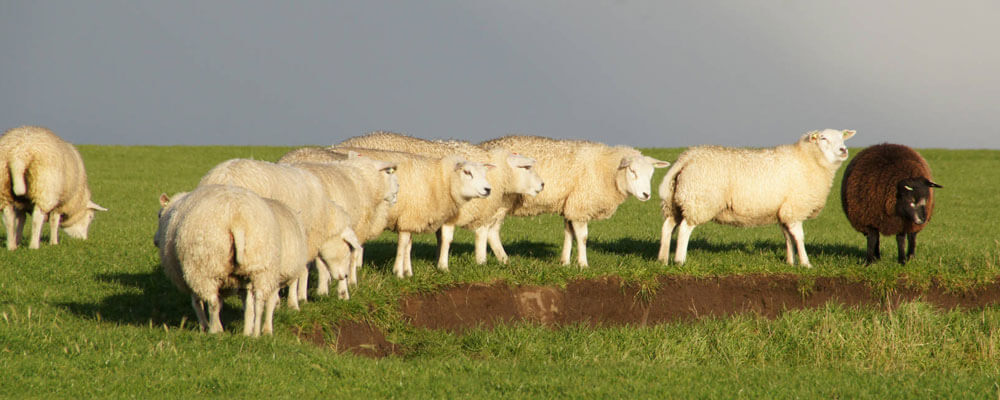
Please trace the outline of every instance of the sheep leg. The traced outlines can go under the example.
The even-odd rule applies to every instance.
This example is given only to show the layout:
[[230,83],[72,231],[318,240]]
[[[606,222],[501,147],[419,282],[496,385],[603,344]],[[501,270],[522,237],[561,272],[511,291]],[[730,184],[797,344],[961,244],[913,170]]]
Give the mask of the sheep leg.
[[254,288],[254,300],[253,305],[254,309],[253,328],[253,337],[258,337],[260,334],[262,326],[263,315],[265,310],[265,303],[269,298],[264,291],[258,288]]
[[61,218],[61,214],[54,211],[49,214],[49,222],[50,232],[49,245],[58,245],[58,234],[60,226]]
[[357,269],[362,265],[363,259],[363,248],[358,248],[353,251],[352,257],[352,261],[350,265],[349,280],[350,285],[358,285],[357,274]]
[[405,273],[407,277],[412,277],[413,273],[411,261],[412,243],[412,236],[408,232],[407,237],[404,262]]
[[220,316],[222,304],[218,294],[214,294],[206,300],[208,308],[209,325],[208,330],[209,333],[219,333],[223,331]]
[[407,255],[406,250],[407,246],[406,243],[410,238],[410,232],[399,231],[398,236],[396,257],[394,261],[393,270],[398,278],[405,278],[404,259]]
[[31,239],[29,245],[29,249],[38,249],[40,246],[40,239],[42,227],[46,219],[45,213],[41,209],[40,207],[36,206],[32,214],[32,226]]
[[23,239],[23,233],[27,218],[27,213],[22,210],[15,210],[15,219],[16,223],[15,230],[15,244],[19,244]]
[[798,254],[800,265],[810,268],[812,267],[804,246],[804,233],[802,221],[788,223],[787,228],[795,242]]
[[572,246],[573,237],[574,237],[572,225],[569,220],[565,220],[564,225],[564,241],[560,260],[562,265],[568,265],[570,262],[570,258]]
[[907,252],[907,260],[912,259],[913,255],[914,257],[916,242],[916,238],[917,232],[907,234],[908,241]]
[[191,296],[191,303],[194,310],[198,319],[201,333],[209,329],[209,324],[208,319],[205,312],[205,304],[197,295],[193,294]]
[[684,264],[686,260],[686,255],[689,239],[692,232],[696,225],[690,225],[686,219],[682,219],[678,225],[677,240],[675,255],[675,262],[678,264]]
[[674,230],[677,225],[672,216],[667,216],[665,219],[661,228],[661,241],[658,256],[658,260],[665,264],[669,264],[670,240]]
[[449,271],[449,258],[450,246],[453,240],[454,233],[455,229],[454,225],[445,224],[436,232],[439,240],[439,258],[437,266],[440,271]]
[[268,335],[273,335],[273,314],[279,299],[278,290],[275,290],[271,296],[269,296],[266,302],[264,311],[263,320],[262,333]]
[[338,284],[337,288],[338,298],[344,300],[350,300],[349,288],[347,279],[341,279],[343,280],[338,280]]
[[904,266],[907,260],[905,249],[906,239],[906,234],[900,234],[896,235],[897,248],[898,254],[898,263]]
[[876,230],[872,229],[865,233],[867,239],[866,266],[871,264],[880,258],[880,241],[879,232]]
[[791,265],[794,265],[794,250],[795,252],[794,244],[794,240],[791,234],[788,229],[784,224],[780,224],[782,232],[786,242],[786,262]]
[[254,312],[254,298],[252,290],[245,290],[244,307],[244,325],[243,334],[246,336],[251,336],[253,333],[253,321],[255,317]]
[[[488,239],[489,245],[497,259],[504,264],[508,264],[509,258],[501,242],[500,233],[502,223],[498,222],[490,225]],[[483,259],[485,263],[485,253]]]
[[331,267],[324,263],[321,257],[317,257],[315,261],[316,270],[318,274],[318,278],[316,290],[316,294],[319,295],[325,296],[329,294],[329,289],[332,271],[330,269]]
[[588,266],[586,243],[588,236],[588,223],[585,221],[573,221],[572,224],[576,239],[578,258],[578,263],[582,269]]
[[12,204],[9,204],[3,208],[3,222],[6,229],[7,241],[6,245],[8,250],[15,250],[18,244],[18,234],[15,229],[18,223],[19,222],[15,211]]
[[487,254],[487,243],[490,232],[490,227],[485,225],[475,228],[475,260],[477,264],[482,264],[486,263],[488,255]]

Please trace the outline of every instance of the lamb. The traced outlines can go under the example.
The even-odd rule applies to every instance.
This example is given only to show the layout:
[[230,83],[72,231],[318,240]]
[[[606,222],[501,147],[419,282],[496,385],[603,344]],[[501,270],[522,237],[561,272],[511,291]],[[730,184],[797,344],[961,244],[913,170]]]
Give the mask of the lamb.
[[350,138],[339,145],[385,150],[401,151],[433,157],[444,157],[455,153],[469,160],[486,163],[497,167],[488,169],[487,178],[493,189],[488,198],[466,202],[456,216],[442,225],[438,235],[440,248],[438,266],[442,270],[447,270],[448,266],[450,245],[453,239],[455,225],[475,231],[475,259],[478,264],[485,264],[487,256],[487,241],[499,261],[506,263],[508,258],[499,237],[499,230],[492,236],[489,229],[504,210],[509,209],[522,195],[535,196],[544,188],[544,182],[532,169],[536,160],[499,148],[488,151],[468,142],[455,140],[431,141],[389,132],[375,132],[360,137]]
[[[246,188],[263,197],[280,201],[298,213],[306,231],[307,245],[310,260],[314,260],[322,278],[327,271],[337,280],[346,279],[349,272],[346,267],[351,252],[361,247],[355,233],[349,226],[349,218],[346,212],[327,197],[325,188],[319,178],[307,171],[286,165],[281,165],[264,161],[241,159],[233,159],[221,163],[209,171],[201,180],[199,185],[226,184]],[[307,290],[308,272],[305,272],[297,283],[292,284],[289,291],[289,298],[296,292],[300,301],[307,301]],[[328,292],[329,280],[321,282],[321,292]]]
[[[351,228],[355,233],[360,244],[378,236],[386,227],[390,207],[396,202],[399,186],[395,172],[396,164],[359,156],[354,153],[348,160],[325,162],[302,162],[294,161],[306,153],[295,150],[278,161],[310,172],[318,177],[325,188],[327,197],[345,210],[349,218]],[[359,247],[351,261],[347,280],[338,281],[338,293],[341,298],[348,298],[347,287],[348,283],[357,285],[357,266],[362,265],[363,249]],[[324,294],[323,289],[323,274],[321,274],[320,294]],[[323,150],[327,154],[339,154]]]
[[488,197],[492,189],[486,177],[488,166],[482,163],[470,161],[454,155],[438,158],[428,157],[402,152],[386,151],[348,147],[335,147],[336,151],[345,153],[352,151],[377,159],[396,163],[400,188],[396,204],[390,208],[386,228],[398,232],[399,236],[393,270],[398,277],[413,276],[410,254],[412,247],[412,234],[436,231],[445,223],[455,217],[462,206],[472,199]]
[[279,202],[263,198],[244,188],[221,185],[203,185],[188,193],[175,194],[172,199],[165,194],[160,195],[161,207],[158,228],[154,238],[165,274],[182,291],[189,294],[202,331],[217,333],[222,331],[220,316],[223,294],[239,289],[245,290],[244,335],[259,336],[262,330],[266,335],[273,332],[272,318],[280,287],[295,282],[306,269],[308,261],[305,232],[294,212]]
[[[480,143],[486,149],[502,148],[537,160],[535,170],[545,183],[546,189],[533,197],[523,197],[508,213],[517,216],[532,216],[547,213],[560,214],[564,219],[564,239],[561,258],[562,265],[569,265],[573,239],[577,242],[578,264],[582,267],[588,267],[586,245],[589,221],[609,218],[630,194],[643,202],[651,197],[650,181],[655,168],[663,168],[671,163],[642,155],[639,151],[627,146],[610,146],[600,143],[578,140],[559,140],[535,136],[507,136]],[[498,236],[505,215],[501,215],[490,228],[491,234]]]
[[[920,154],[907,146],[884,143],[863,149],[845,168],[841,189],[841,202],[844,211],[853,228],[867,237],[866,265],[880,258],[879,235],[896,235],[899,264],[904,264],[914,255],[916,235],[927,225],[933,213],[934,199],[932,188],[943,187],[933,182],[930,167]],[[908,246],[904,254],[904,245],[908,240]]]
[[794,265],[793,247],[797,252],[801,266],[811,267],[804,245],[803,221],[817,216],[825,206],[836,170],[849,155],[843,141],[855,135],[855,130],[828,130],[805,133],[797,143],[762,149],[742,149],[713,146],[702,146],[690,148],[681,154],[665,176],[659,188],[665,220],[662,226],[659,260],[668,263],[671,235],[677,227],[677,248],[674,261],[681,265],[685,262],[688,241],[693,228],[708,221],[743,227],[779,223],[786,240],[786,262]]
[[58,230],[60,225],[70,237],[87,239],[89,227],[96,211],[108,211],[92,201],[82,158],[74,146],[66,142],[47,129],[35,126],[23,126],[6,131],[0,139],[0,207],[3,211],[3,221],[6,227],[8,250],[15,250],[22,237],[27,210],[32,209],[32,227],[29,249],[39,249],[43,222],[48,219],[50,228],[49,243],[53,245],[58,244]]

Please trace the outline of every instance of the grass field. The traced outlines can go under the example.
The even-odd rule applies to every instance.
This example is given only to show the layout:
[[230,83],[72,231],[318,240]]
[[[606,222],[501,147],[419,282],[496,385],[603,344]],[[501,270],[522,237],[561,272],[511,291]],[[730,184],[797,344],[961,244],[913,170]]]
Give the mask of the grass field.
[[[240,303],[230,298],[224,311],[225,335],[200,334],[189,301],[163,276],[153,242],[159,193],[190,190],[207,170],[222,160],[238,157],[275,160],[290,148],[266,147],[145,147],[81,146],[96,202],[111,210],[96,217],[87,242],[61,236],[62,244],[39,249],[0,253],[0,397],[241,397],[258,396],[499,397],[914,398],[1000,398],[1000,308],[943,311],[918,301],[887,311],[830,304],[820,309],[788,311],[775,320],[749,315],[638,327],[568,326],[556,329],[530,324],[473,330],[462,335],[416,328],[402,320],[397,304],[401,297],[465,281],[561,286],[574,279],[618,275],[631,282],[652,282],[661,274],[705,276],[756,273],[848,277],[890,292],[899,284],[922,286],[937,282],[957,292],[993,282],[1000,274],[1000,238],[995,227],[1000,211],[1000,150],[922,150],[940,183],[933,220],[918,237],[917,257],[904,267],[895,263],[895,241],[883,239],[883,261],[864,267],[864,238],[846,222],[839,205],[839,176],[823,214],[805,224],[806,246],[815,269],[784,265],[784,241],[777,226],[743,229],[708,224],[695,229],[685,266],[656,263],[661,218],[657,199],[642,203],[630,198],[611,219],[590,224],[590,269],[559,266],[562,220],[552,216],[508,220],[503,233],[511,264],[474,265],[470,232],[457,231],[450,273],[436,272],[434,235],[416,235],[413,278],[399,281],[390,274],[396,239],[391,232],[366,245],[366,264],[350,301],[312,297],[300,312],[277,310],[274,337],[243,338]],[[362,358],[304,342],[294,331],[347,319],[369,321],[405,350],[400,355],[382,359]],[[681,149],[649,149],[646,154],[672,162]],[[661,169],[654,178],[654,188],[660,183]]]

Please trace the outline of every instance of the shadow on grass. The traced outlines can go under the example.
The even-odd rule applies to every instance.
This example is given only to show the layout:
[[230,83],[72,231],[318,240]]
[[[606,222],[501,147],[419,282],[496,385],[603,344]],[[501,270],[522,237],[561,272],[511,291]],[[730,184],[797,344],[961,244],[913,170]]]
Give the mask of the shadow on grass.
[[[785,243],[771,240],[758,240],[751,242],[736,242],[714,243],[704,239],[694,238],[689,241],[688,251],[702,252],[719,253],[735,252],[751,254],[763,252],[775,252],[784,257],[785,249]],[[588,248],[619,255],[637,255],[650,260],[657,260],[660,245],[659,241],[645,240],[639,240],[631,238],[623,238],[613,242],[588,241]],[[865,249],[857,246],[838,244],[811,244],[806,241],[807,254],[828,254],[860,258],[865,258]],[[671,258],[676,250],[676,240],[671,242]]]
[[[179,291],[164,274],[158,264],[147,269],[151,272],[97,274],[96,279],[103,282],[117,284],[135,290],[126,290],[121,293],[105,297],[98,303],[87,303],[69,302],[58,305],[81,317],[97,320],[137,326],[161,326],[178,327],[182,320],[186,319],[185,327],[197,330],[198,322],[190,301],[190,296]],[[221,317],[224,326],[228,331],[231,324],[235,324],[242,330],[242,306],[233,307],[233,304],[241,304],[235,296],[230,296],[224,304]]]

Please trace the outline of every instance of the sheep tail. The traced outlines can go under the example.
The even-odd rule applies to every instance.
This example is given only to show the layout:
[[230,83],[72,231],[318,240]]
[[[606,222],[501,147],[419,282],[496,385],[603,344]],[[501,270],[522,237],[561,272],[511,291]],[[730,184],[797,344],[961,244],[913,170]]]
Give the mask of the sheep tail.
[[15,157],[14,159],[9,162],[8,166],[10,173],[13,195],[21,196],[25,195],[26,191],[25,178],[25,174],[26,166],[23,160]]
[[240,227],[233,227],[230,231],[233,240],[234,262],[235,265],[239,265],[247,260],[245,252],[246,250],[246,241],[245,237],[246,235],[244,229]]
[[661,184],[658,189],[658,193],[665,206],[669,202],[671,205],[673,202],[673,194],[676,187],[676,178],[686,165],[686,160],[679,158],[671,166],[665,175]]

